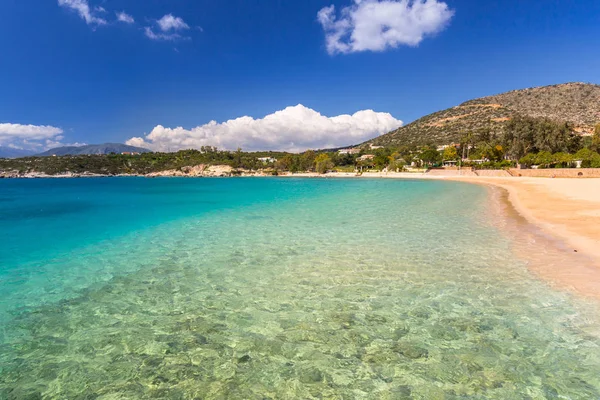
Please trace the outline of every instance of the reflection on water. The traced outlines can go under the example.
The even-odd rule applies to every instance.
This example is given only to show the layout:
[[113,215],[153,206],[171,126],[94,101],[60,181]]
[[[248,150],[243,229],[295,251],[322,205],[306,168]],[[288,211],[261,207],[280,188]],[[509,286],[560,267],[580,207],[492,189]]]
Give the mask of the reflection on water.
[[600,351],[595,306],[550,289],[545,283],[535,279],[511,252],[511,242],[491,225],[492,216],[480,205],[486,194],[483,188],[459,184],[434,182],[356,181],[302,182],[308,192],[320,187],[321,194],[218,211],[201,217],[183,219],[128,238],[127,243],[108,242],[79,250],[78,257],[62,261],[66,271],[94,270],[100,262],[130,271],[93,284],[66,299],[13,310],[0,352],[0,398],[197,399],[559,399],[591,399],[600,397]]

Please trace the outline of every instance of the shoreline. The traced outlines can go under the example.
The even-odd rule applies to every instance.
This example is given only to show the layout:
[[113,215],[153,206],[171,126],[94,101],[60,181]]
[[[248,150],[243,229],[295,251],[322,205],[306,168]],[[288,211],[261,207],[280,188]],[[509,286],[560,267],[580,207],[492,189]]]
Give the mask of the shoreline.
[[[561,179],[521,177],[517,178],[475,177],[447,177],[441,179],[476,184],[499,188],[507,193],[506,200],[515,213],[539,232],[517,232],[527,234],[532,242],[539,246],[534,253],[528,252],[527,246],[520,244],[522,257],[529,260],[528,267],[542,278],[558,288],[600,301],[600,179]],[[510,218],[510,210],[504,210],[505,217]],[[548,252],[555,253],[549,256]],[[557,257],[561,260],[552,259]]]

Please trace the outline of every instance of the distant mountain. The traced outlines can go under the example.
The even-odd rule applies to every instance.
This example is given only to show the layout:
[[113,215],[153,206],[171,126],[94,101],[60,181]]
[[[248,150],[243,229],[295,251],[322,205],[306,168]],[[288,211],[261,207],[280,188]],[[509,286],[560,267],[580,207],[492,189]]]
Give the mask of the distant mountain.
[[81,155],[98,155],[115,153],[119,154],[127,152],[136,153],[148,153],[150,150],[118,143],[107,143],[103,144],[78,146],[66,146],[52,149],[37,155],[40,156],[52,156]]
[[11,147],[0,146],[0,158],[15,158],[26,157],[34,154],[34,152],[35,151],[10,148]]
[[468,133],[487,130],[493,135],[501,135],[504,131],[506,123],[517,116],[537,118],[545,118],[561,122],[570,122],[576,131],[583,134],[593,132],[594,126],[600,122],[600,85],[580,83],[568,83],[557,85],[517,90],[501,94],[468,101],[460,105],[428,115],[396,130],[366,142],[366,144],[381,145],[422,145],[427,144],[442,145],[458,142]]

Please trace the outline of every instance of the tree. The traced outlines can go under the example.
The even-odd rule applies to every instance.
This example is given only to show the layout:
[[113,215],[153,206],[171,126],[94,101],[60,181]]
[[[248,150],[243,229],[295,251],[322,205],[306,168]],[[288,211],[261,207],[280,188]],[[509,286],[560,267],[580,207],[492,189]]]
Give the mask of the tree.
[[566,153],[562,152],[558,152],[558,153],[553,154],[553,162],[557,168],[559,167],[564,168],[569,167],[573,161],[573,155]]
[[300,155],[299,168],[303,171],[308,171],[312,170],[315,160],[316,155],[314,151],[312,150],[308,150]]
[[536,154],[532,153],[527,153],[527,154],[519,159],[519,163],[527,167],[529,167],[535,164],[536,162]]
[[440,153],[435,149],[431,147],[425,147],[419,155],[420,160],[429,165],[437,163],[440,159]]
[[444,148],[443,156],[443,160],[446,161],[456,160],[458,157],[458,153],[456,147],[452,146],[450,146],[445,149]]
[[497,162],[502,160],[504,156],[504,149],[502,145],[496,143],[488,142],[483,142],[477,145],[479,152],[480,156],[491,161]]
[[592,139],[591,148],[595,151],[600,151],[600,123],[595,126],[594,133],[592,137]]
[[535,163],[543,167],[547,167],[551,165],[553,162],[553,154],[547,151],[541,151],[536,155],[535,159]]
[[276,166],[277,168],[285,171],[289,171],[291,169],[294,162],[292,155],[288,154],[286,154],[286,155],[277,161]]
[[322,174],[326,173],[329,169],[333,168],[333,164],[331,161],[330,157],[326,153],[322,153],[317,156],[316,157],[314,162],[316,171],[320,174]]
[[235,169],[237,169],[241,167],[242,161],[242,149],[238,147],[234,155],[232,163],[232,167]]
[[584,148],[577,152],[573,157],[574,160],[581,160],[583,168],[590,168],[588,167],[596,168],[600,167],[600,154],[594,150]]

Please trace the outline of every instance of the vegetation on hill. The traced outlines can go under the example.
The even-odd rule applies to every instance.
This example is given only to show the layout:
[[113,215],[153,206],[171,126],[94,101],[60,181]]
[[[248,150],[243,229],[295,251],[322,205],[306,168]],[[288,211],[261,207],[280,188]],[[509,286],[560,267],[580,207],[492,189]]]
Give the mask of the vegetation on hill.
[[257,158],[264,157],[281,157],[284,153],[265,152],[261,153],[245,153],[240,150],[236,152],[220,151],[212,147],[204,147],[200,150],[187,150],[174,153],[145,153],[137,155],[110,154],[106,155],[87,155],[44,157],[31,157],[16,159],[0,159],[0,171],[16,171],[21,174],[31,172],[45,173],[51,175],[55,175],[69,172],[77,174],[85,173],[106,175],[129,174],[145,174],[203,164],[214,165],[229,165],[235,168],[257,169],[265,165]]
[[577,83],[564,84],[513,91],[501,94],[468,101],[458,106],[431,114],[387,134],[371,140],[365,143],[383,146],[399,146],[443,145],[461,141],[467,135],[486,135],[500,141],[507,132],[509,122],[520,117],[549,120],[559,123],[569,123],[570,128],[577,133],[591,132],[595,124],[600,123],[600,85]]

